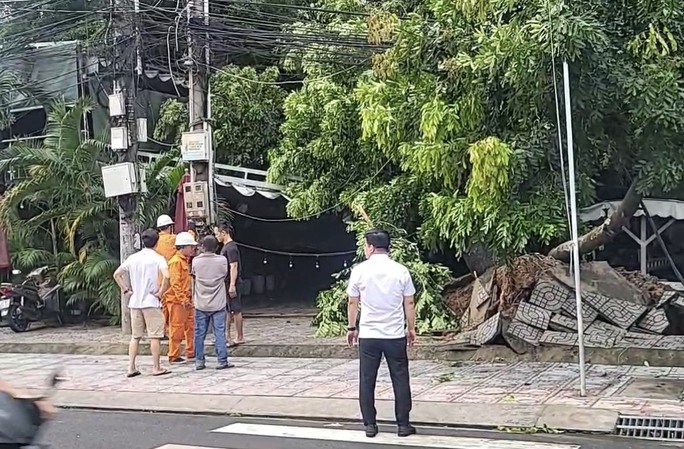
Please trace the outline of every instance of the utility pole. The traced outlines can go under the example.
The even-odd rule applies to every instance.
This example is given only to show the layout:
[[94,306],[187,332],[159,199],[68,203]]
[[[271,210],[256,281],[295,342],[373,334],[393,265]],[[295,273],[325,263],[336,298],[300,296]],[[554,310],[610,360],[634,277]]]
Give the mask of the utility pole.
[[[203,183],[208,202],[205,206],[204,217],[198,216],[191,217],[208,225],[212,222],[214,206],[213,166],[214,160],[210,119],[209,73],[210,57],[208,25],[209,21],[209,0],[188,0],[187,12],[188,16],[187,41],[189,58],[186,65],[190,68],[188,73],[189,81],[189,132],[204,132],[206,137],[205,143],[206,149],[205,157],[190,162],[190,171],[191,183]],[[206,31],[204,35],[193,31],[193,24],[203,24]]]
[[[112,150],[116,152],[118,163],[133,163],[135,182],[137,186],[137,154],[138,144],[137,125],[135,108],[137,91],[137,80],[133,73],[135,67],[137,75],[141,73],[141,64],[139,56],[139,41],[137,25],[139,6],[139,0],[133,0],[134,9],[124,0],[111,0],[113,37],[114,41],[112,46],[114,53],[111,66],[113,71],[113,94],[109,98],[110,125]],[[119,213],[120,258],[122,262],[135,251],[135,238],[137,230],[137,191],[128,194],[117,196]],[[127,305],[127,300],[121,295],[121,317],[122,333],[131,334],[130,314]]]

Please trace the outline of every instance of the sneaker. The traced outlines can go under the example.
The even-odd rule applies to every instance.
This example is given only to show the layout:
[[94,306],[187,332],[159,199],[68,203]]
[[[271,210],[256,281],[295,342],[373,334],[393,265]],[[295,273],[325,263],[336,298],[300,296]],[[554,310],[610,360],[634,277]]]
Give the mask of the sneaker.
[[178,357],[174,359],[170,359],[169,362],[171,364],[181,364],[185,363],[185,359],[182,358],[182,357]]
[[229,363],[225,363],[227,364],[219,365],[215,368],[218,370],[223,370],[236,367],[234,366],[236,365]]
[[377,436],[379,431],[379,430],[377,425],[367,425],[369,426],[365,426],[365,434],[367,438],[373,438]]
[[206,365],[196,365],[195,368],[196,371],[201,371],[206,369]]

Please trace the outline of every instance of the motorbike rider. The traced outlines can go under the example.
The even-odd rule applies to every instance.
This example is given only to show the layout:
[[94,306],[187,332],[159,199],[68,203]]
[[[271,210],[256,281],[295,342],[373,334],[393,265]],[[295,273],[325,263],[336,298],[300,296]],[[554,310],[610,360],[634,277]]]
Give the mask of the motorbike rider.
[[0,413],[7,422],[2,422],[3,426],[0,432],[0,449],[18,449],[33,445],[33,441],[37,436],[40,428],[44,422],[53,419],[56,414],[56,409],[50,401],[44,398],[37,398],[13,387],[0,379]]
[[[55,416],[57,411],[53,404],[48,399],[41,399],[33,402],[40,412],[43,419],[51,419]],[[5,393],[16,399],[31,399],[34,397],[28,393],[17,389],[0,379],[0,393]]]

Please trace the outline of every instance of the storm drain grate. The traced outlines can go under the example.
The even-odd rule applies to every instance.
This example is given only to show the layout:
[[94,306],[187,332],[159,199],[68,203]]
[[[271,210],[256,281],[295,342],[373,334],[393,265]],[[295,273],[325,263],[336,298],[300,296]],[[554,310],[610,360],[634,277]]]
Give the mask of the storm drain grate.
[[635,416],[620,416],[617,425],[617,435],[622,436],[636,438],[680,442],[684,442],[684,418],[653,417]]

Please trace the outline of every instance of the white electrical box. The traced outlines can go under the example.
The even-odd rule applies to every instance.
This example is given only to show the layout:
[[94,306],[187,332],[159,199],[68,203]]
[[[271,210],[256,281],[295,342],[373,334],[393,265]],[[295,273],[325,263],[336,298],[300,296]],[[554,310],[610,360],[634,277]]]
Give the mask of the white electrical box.
[[200,131],[183,132],[182,136],[181,147],[182,158],[184,162],[205,161],[209,160],[208,140],[206,131]]
[[134,163],[126,162],[102,167],[101,172],[102,172],[103,184],[106,197],[114,197],[136,193],[138,190],[138,184],[136,168]]
[[111,146],[112,150],[127,150],[129,145],[128,144],[128,137],[127,128],[123,127],[114,127],[110,129],[111,139]]
[[125,104],[125,98],[123,93],[114,93],[108,96],[109,109],[109,113],[110,117],[119,117],[125,115],[126,111]]
[[208,216],[209,204],[207,184],[206,182],[191,182],[183,184],[183,190],[186,216],[189,218],[202,218]]
[[148,142],[148,122],[147,118],[137,118],[137,136],[138,142]]

